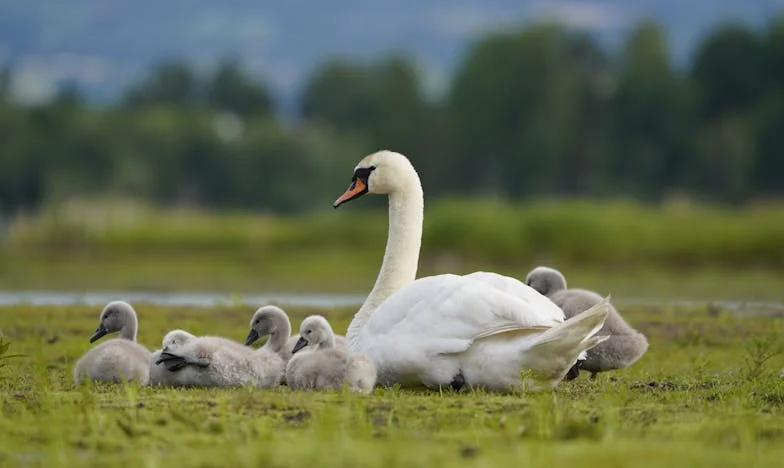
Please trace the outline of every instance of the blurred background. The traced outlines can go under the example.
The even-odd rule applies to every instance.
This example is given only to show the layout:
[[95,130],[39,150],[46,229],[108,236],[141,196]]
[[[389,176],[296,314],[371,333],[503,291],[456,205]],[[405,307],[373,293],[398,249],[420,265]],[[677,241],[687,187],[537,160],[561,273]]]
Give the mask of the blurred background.
[[565,272],[571,283],[623,298],[776,301],[784,299],[784,3],[780,0],[628,0],[564,1],[508,0],[292,1],[6,0],[0,3],[0,287],[7,298],[19,297],[19,291],[216,291],[224,293],[366,293],[373,285],[386,241],[385,199],[369,196],[333,211],[330,203],[347,188],[356,161],[379,148],[406,153],[421,175],[427,203],[420,274],[493,270],[521,278],[537,264],[549,264]]

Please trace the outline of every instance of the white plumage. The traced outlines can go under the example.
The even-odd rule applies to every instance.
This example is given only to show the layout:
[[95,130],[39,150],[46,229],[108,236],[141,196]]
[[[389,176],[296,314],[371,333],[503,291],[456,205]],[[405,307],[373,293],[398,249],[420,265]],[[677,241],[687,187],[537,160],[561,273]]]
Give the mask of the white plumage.
[[[381,150],[364,158],[356,167],[351,186],[335,203],[335,208],[366,193],[387,194],[389,198],[389,232],[383,263],[374,287],[350,325],[346,336],[350,350],[367,354],[377,367],[379,384],[392,384],[461,387],[466,384],[499,391],[548,388],[556,385],[584,352],[607,338],[594,336],[607,318],[607,300],[565,322],[563,311],[538,292],[516,279],[492,273],[478,272],[463,276],[450,274],[415,279],[421,242],[424,201],[419,177],[408,159],[397,153]],[[530,377],[521,379],[526,370]]]

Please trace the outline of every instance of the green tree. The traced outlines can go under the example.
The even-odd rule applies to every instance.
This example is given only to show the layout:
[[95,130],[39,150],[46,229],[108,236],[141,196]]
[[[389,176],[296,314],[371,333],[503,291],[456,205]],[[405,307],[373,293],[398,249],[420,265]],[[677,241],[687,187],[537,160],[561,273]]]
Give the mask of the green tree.
[[45,186],[43,176],[46,169],[43,158],[44,152],[34,150],[34,146],[44,144],[38,133],[34,131],[29,111],[8,106],[0,106],[0,165],[0,214],[11,213],[21,209],[36,209],[45,197]]
[[782,129],[784,129],[784,91],[779,91],[770,95],[766,100],[760,111],[757,122],[755,148],[756,152],[751,171],[751,181],[756,192],[765,195],[784,195],[784,180],[782,176],[784,172],[784,139],[782,139]]
[[711,119],[722,115],[748,112],[756,103],[762,90],[761,69],[761,44],[753,32],[743,25],[735,24],[728,24],[718,27],[707,36],[698,47],[693,64],[692,75],[698,89],[702,114],[705,118]]
[[190,65],[185,62],[177,60],[169,60],[158,64],[154,67],[150,75],[139,84],[133,87],[126,93],[125,100],[126,104],[133,106],[156,104],[173,104],[177,105],[192,104],[199,100],[200,84]]
[[256,116],[267,116],[273,114],[273,100],[271,92],[263,83],[252,79],[236,59],[229,58],[221,61],[216,68],[207,86],[207,102],[212,108],[230,111],[243,117]]
[[85,99],[76,82],[68,82],[60,86],[53,101],[54,105],[58,107],[77,108],[84,106],[85,102]]
[[555,174],[556,180],[553,190],[569,195],[579,195],[597,192],[601,181],[601,171],[605,168],[608,149],[609,102],[614,86],[608,59],[604,52],[588,34],[578,34],[568,39],[568,53],[575,68],[575,99],[571,122],[571,138],[562,161],[550,171]]
[[753,164],[755,151],[753,130],[750,120],[738,117],[724,117],[712,121],[702,127],[696,137],[697,145],[694,165],[695,169],[690,174],[689,184],[696,188],[698,194],[716,200],[733,203],[741,203],[747,198],[751,190],[749,176]]
[[372,85],[371,118],[367,123],[370,136],[375,147],[384,147],[402,152],[415,158],[421,155],[424,139],[428,130],[429,107],[421,94],[421,85],[417,71],[410,62],[400,57],[393,57],[373,67],[371,75]]
[[460,189],[467,192],[490,191],[516,198],[526,194],[547,192],[559,183],[558,178],[567,168],[569,153],[575,149],[576,130],[580,120],[580,95],[584,88],[573,57],[575,41],[564,30],[550,25],[542,25],[511,34],[496,34],[479,41],[470,51],[455,76],[450,97],[450,112],[453,117],[453,130],[457,144],[456,153],[458,165],[453,176]]
[[771,92],[784,91],[784,56],[784,16],[779,16],[770,22],[766,30],[762,39],[761,50],[761,69],[762,81],[764,84],[764,92],[768,93]]
[[619,191],[649,198],[658,197],[663,189],[674,187],[683,181],[684,164],[691,155],[690,140],[692,133],[692,114],[684,81],[675,73],[669,61],[669,52],[664,34],[655,23],[644,22],[637,26],[627,40],[622,56],[617,91],[612,102],[613,130],[612,137],[614,145],[609,173],[611,185]]
[[784,183],[781,176],[784,172],[784,142],[781,137],[781,132],[784,127],[784,61],[784,16],[780,16],[771,21],[763,36],[762,43],[762,75],[765,97],[761,100],[756,118],[756,154],[751,175],[753,188],[759,193],[767,195],[773,194],[780,195],[784,192]]
[[[444,130],[436,116],[438,111],[422,97],[420,77],[414,65],[404,57],[392,56],[383,61],[361,65],[337,61],[326,65],[316,72],[306,87],[302,102],[302,116],[306,119],[326,123],[344,136],[348,134],[359,134],[365,139],[365,151],[388,149],[401,152],[412,158],[425,177],[436,169],[434,161],[439,160],[443,153],[439,151],[439,146],[433,143],[436,133]],[[436,193],[440,187],[437,182],[428,186],[428,193]]]
[[326,123],[340,131],[361,131],[366,129],[367,123],[372,117],[373,99],[372,79],[369,72],[364,67],[344,61],[334,61],[323,66],[316,71],[306,83],[301,100],[300,114],[304,119],[322,121]]
[[0,68],[0,104],[7,102],[10,98],[10,89],[11,85],[12,71],[10,66],[7,65]]

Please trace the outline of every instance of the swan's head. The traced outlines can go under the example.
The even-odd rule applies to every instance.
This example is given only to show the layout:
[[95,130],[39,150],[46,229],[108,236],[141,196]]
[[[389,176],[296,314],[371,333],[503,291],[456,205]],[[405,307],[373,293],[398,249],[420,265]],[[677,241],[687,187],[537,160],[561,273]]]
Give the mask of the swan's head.
[[136,315],[131,305],[122,301],[113,301],[105,306],[101,313],[99,325],[89,339],[90,343],[94,342],[107,334],[120,331],[125,324],[131,322],[136,321]]
[[263,336],[270,335],[281,330],[284,323],[288,322],[288,317],[282,309],[273,305],[268,305],[260,308],[255,312],[250,322],[250,330],[245,342],[245,346],[250,345]]
[[302,323],[300,327],[300,338],[297,342],[292,350],[292,355],[307,346],[310,346],[317,349],[323,347],[334,347],[334,333],[328,321],[323,316],[317,315],[313,315],[306,318]]
[[179,348],[192,339],[196,336],[184,330],[178,329],[169,332],[165,335],[162,341],[162,350],[171,352]]
[[360,197],[365,194],[391,194],[403,189],[413,182],[419,183],[418,175],[410,162],[406,157],[399,153],[383,150],[364,157],[355,168],[349,188],[334,203],[332,207],[336,208],[345,203]]
[[566,289],[567,285],[564,275],[556,269],[544,266],[538,266],[529,272],[526,278],[525,283],[532,288],[541,294],[547,296],[558,291]]

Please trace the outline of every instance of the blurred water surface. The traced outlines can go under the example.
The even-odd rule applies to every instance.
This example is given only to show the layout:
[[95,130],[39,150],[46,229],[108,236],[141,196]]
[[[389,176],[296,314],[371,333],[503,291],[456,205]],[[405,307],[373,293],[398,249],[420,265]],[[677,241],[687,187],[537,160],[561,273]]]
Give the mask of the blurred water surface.
[[[187,307],[212,307],[218,305],[242,304],[252,306],[259,306],[272,303],[287,306],[320,308],[359,307],[365,298],[365,295],[355,294],[264,293],[254,294],[231,294],[216,292],[192,292],[172,293],[133,291],[97,291],[93,292],[77,291],[0,291],[0,306],[8,306],[24,304],[43,306],[89,305],[99,307],[113,300],[123,300],[136,304],[148,304]],[[773,301],[739,301],[725,300],[719,301],[700,299],[672,299],[666,300],[629,297],[613,297],[613,303],[619,306],[631,305],[636,306],[671,306],[688,307],[703,306],[725,310],[740,315],[769,316],[784,316],[784,303]]]

